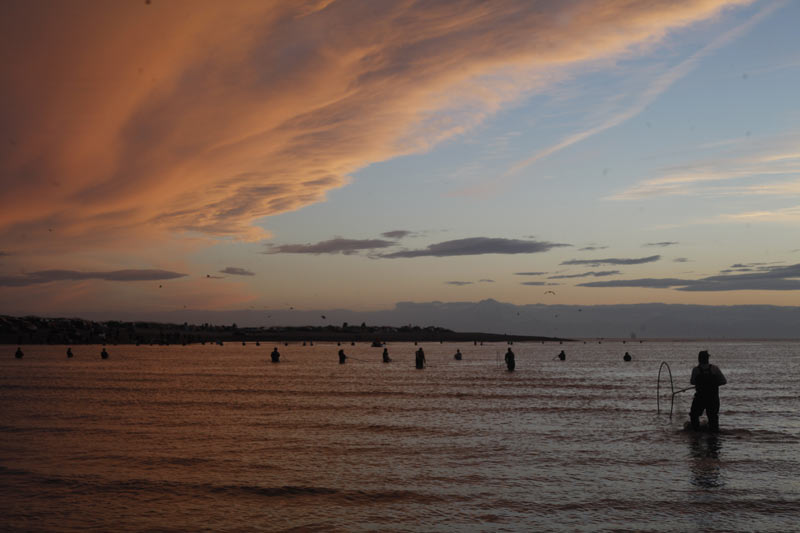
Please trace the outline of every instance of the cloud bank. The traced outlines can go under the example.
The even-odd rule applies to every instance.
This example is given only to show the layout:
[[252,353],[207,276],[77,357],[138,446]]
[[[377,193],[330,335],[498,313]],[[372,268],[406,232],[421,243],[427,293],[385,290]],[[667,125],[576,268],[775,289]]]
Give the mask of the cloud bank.
[[[745,0],[520,2],[369,2],[260,2],[100,2],[77,0],[66,2],[12,2],[5,5],[0,27],[0,49],[7,51],[0,75],[0,188],[0,247],[17,251],[35,250],[44,243],[69,250],[102,247],[126,237],[127,243],[190,234],[257,240],[269,235],[253,221],[323,201],[328,191],[346,184],[352,173],[368,164],[419,151],[467,130],[520,97],[547,86],[560,69],[624,53]],[[48,239],[49,228],[66,238]]]
[[[221,311],[184,310],[151,314],[127,314],[120,318],[128,320],[156,320],[173,323],[202,323],[229,324],[234,322],[241,326],[262,326],[274,323],[295,326],[319,324],[320,315],[336,316],[338,321],[346,321],[351,324],[390,325],[396,326],[433,324],[459,331],[480,331],[510,334],[559,336],[576,339],[585,338],[628,338],[632,332],[639,338],[755,339],[774,338],[797,339],[797,318],[800,313],[800,307],[783,307],[763,305],[711,306],[662,304],[606,305],[517,305],[488,299],[483,301],[433,302],[399,302],[393,308],[371,311],[338,309],[289,310],[285,309]],[[98,313],[86,317],[107,320],[107,314]],[[272,318],[265,324],[265,313]]]
[[800,290],[800,264],[785,266],[761,266],[751,272],[736,274],[728,274],[711,276],[695,280],[672,278],[652,278],[590,282],[577,285],[584,287],[628,287],[651,288],[669,288],[681,291],[698,292],[733,291],[747,290],[770,291],[789,291]]

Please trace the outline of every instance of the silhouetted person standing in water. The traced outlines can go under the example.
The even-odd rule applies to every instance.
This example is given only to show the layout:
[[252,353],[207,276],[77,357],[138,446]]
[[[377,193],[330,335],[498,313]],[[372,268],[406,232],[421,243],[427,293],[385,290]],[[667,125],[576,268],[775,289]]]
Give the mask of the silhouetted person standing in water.
[[423,350],[421,347],[417,350],[415,358],[415,365],[417,369],[422,369],[424,368],[426,363],[425,359],[425,355]]
[[566,357],[566,355],[564,351],[562,350],[557,356],[559,360],[564,361],[565,361]]
[[507,367],[508,371],[512,372],[515,368],[515,355],[511,349],[512,348],[509,348],[505,355],[505,360]]
[[457,351],[454,355],[454,359],[459,361],[462,360],[462,355],[459,348]]
[[279,363],[280,361],[280,354],[276,346],[273,350],[271,353],[271,362],[274,363]]
[[343,349],[340,349],[338,352],[339,360],[339,364],[345,364],[347,357]]
[[632,360],[632,356],[627,352],[625,352],[623,359],[625,362],[629,362]]
[[108,359],[109,355],[105,347],[103,347],[101,353],[101,358],[104,359]]
[[705,410],[708,421],[708,426],[711,432],[719,432],[718,416],[720,404],[718,392],[720,387],[728,382],[718,367],[709,363],[709,352],[704,350],[698,353],[698,366],[693,368],[691,376],[690,383],[695,386],[695,393],[690,412],[691,427],[695,430],[700,428],[699,418]]
[[73,353],[70,346],[69,348],[68,346],[66,353],[67,358],[71,358],[73,357]]
[[23,358],[24,354],[20,347],[18,347],[15,353],[15,358],[19,359]]
[[384,363],[388,363],[391,362],[391,358],[389,356],[388,349],[384,347],[382,355],[382,360]]

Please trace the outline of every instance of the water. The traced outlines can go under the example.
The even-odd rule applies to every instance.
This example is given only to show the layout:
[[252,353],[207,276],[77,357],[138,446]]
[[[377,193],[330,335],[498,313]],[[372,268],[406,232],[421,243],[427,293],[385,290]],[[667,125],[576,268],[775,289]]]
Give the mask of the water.
[[[800,424],[797,383],[800,342],[715,343],[516,344],[517,372],[509,373],[499,364],[505,345],[423,344],[430,367],[414,370],[412,344],[388,345],[393,363],[379,363],[381,350],[364,345],[342,347],[354,360],[338,365],[336,344],[281,347],[282,363],[267,363],[273,345],[109,346],[110,360],[99,359],[100,346],[77,346],[73,360],[65,358],[65,346],[27,346],[22,361],[12,357],[16,346],[0,347],[0,529],[15,531],[283,531],[621,531],[791,531],[800,524]],[[661,360],[670,362],[677,389],[685,387],[698,351],[707,348],[730,382],[721,391],[720,436],[682,432],[692,393],[677,394],[674,417],[656,414],[656,378]],[[669,379],[662,376],[666,405],[669,411]],[[633,363],[622,362],[625,350],[632,352]],[[563,347],[567,361],[552,360]],[[457,346],[465,360],[452,360]]]

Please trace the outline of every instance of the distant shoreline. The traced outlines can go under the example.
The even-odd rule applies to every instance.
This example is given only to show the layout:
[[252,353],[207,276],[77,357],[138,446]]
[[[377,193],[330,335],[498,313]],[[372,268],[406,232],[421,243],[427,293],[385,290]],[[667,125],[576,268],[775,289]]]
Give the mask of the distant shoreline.
[[32,345],[37,344],[73,345],[88,344],[187,344],[225,342],[360,342],[479,342],[568,342],[572,339],[555,337],[522,335],[512,335],[477,332],[458,332],[439,327],[402,326],[402,327],[361,325],[272,327],[237,327],[235,323],[231,325],[193,324],[177,324],[137,321],[131,322],[111,321],[99,322],[73,318],[56,318],[0,316],[0,344]]
[[457,342],[461,343],[484,342],[563,342],[592,344],[611,343],[635,345],[656,342],[666,343],[681,342],[711,343],[740,342],[796,342],[800,339],[774,338],[752,338],[688,337],[682,338],[664,337],[642,338],[608,337],[557,337],[476,332],[460,332],[436,326],[370,326],[366,324],[356,325],[244,327],[239,328],[235,325],[181,324],[144,321],[93,321],[77,318],[49,318],[32,316],[20,317],[0,315],[0,345],[64,345],[115,344],[127,345],[144,344],[191,344],[225,342],[273,342],[282,343],[323,342],[356,343],[373,342]]

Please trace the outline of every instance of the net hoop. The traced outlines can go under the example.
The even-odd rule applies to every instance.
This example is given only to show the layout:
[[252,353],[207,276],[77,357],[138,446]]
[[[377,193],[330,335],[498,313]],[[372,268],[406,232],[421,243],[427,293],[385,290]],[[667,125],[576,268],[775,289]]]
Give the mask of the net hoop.
[[660,384],[662,371],[665,366],[669,374],[670,387],[670,410],[669,415],[672,419],[675,393],[674,388],[674,384],[672,374],[669,365],[666,361],[662,361],[658,371],[657,386],[657,413],[659,416],[661,411],[660,406]]

